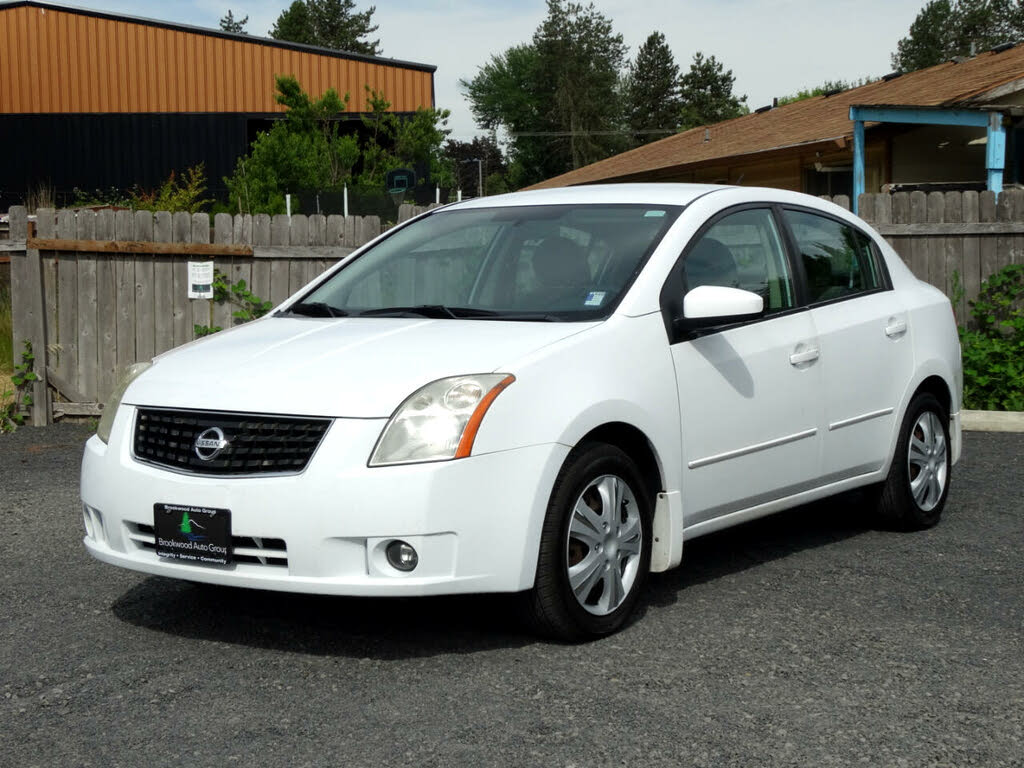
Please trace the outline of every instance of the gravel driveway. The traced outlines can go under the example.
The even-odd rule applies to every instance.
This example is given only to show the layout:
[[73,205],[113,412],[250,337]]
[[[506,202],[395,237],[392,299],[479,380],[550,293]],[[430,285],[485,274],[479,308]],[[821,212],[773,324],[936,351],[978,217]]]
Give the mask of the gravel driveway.
[[212,588],[127,572],[91,560],[82,548],[77,488],[83,428],[57,425],[0,438],[0,766],[218,766],[238,764],[286,766],[598,766],[1024,766],[1024,434],[968,433],[943,524],[926,533],[900,534],[868,528],[856,498],[807,507],[689,543],[681,569],[652,578],[636,621],[615,637],[582,646],[547,645],[520,631],[506,598],[480,597],[408,601],[324,598]]

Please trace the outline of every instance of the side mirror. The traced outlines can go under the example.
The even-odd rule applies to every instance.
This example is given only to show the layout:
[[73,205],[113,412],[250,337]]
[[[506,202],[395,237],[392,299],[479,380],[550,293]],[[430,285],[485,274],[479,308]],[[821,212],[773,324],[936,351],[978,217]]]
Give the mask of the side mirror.
[[706,285],[696,287],[685,294],[683,301],[683,317],[685,326],[698,327],[723,324],[732,321],[738,321],[758,315],[763,312],[763,300],[761,296],[749,291],[728,287]]

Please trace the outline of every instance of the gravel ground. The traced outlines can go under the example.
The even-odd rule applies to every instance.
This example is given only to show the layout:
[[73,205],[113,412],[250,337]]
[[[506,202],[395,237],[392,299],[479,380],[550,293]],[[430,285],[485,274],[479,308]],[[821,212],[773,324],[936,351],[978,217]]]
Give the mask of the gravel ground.
[[243,764],[286,766],[618,765],[757,766],[1024,766],[1024,493],[1024,434],[969,433],[942,525],[918,535],[876,531],[866,526],[858,498],[811,506],[688,543],[682,569],[653,577],[637,619],[617,636],[582,646],[547,645],[520,631],[506,599],[482,597],[405,601],[324,598],[213,588],[123,571],[91,560],[82,548],[77,489],[83,427],[58,426],[0,438],[0,766],[194,766]]

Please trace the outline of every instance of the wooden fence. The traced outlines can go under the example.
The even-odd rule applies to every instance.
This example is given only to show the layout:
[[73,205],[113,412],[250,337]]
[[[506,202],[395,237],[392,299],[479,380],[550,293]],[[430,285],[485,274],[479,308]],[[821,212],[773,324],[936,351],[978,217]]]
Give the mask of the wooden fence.
[[[955,309],[958,320],[964,324],[969,318],[969,303],[977,297],[982,283],[1007,265],[1024,263],[1024,190],[1013,189],[998,194],[990,191],[886,193],[861,195],[858,202],[858,214],[886,238],[917,277],[941,289],[952,299],[957,299]],[[832,200],[846,209],[850,208],[848,196],[837,196]]]
[[[10,256],[15,355],[20,354],[22,340],[32,341],[40,382],[35,385],[33,423],[42,425],[61,415],[96,414],[123,367],[192,340],[194,325],[231,326],[234,305],[187,299],[187,261],[209,260],[233,282],[243,280],[254,294],[278,304],[352,250],[382,232],[377,217],[307,216],[216,216],[211,227],[209,215],[163,212],[39,210],[32,234],[24,207],[10,209],[10,237],[0,250]],[[956,298],[957,316],[964,322],[983,281],[1008,264],[1024,262],[1024,190],[1008,190],[997,196],[990,192],[866,194],[859,199],[859,213],[891,243],[915,274]],[[421,211],[405,204],[399,211],[400,222]],[[837,196],[833,201],[849,210],[849,197]]]
[[[34,388],[33,423],[39,426],[63,415],[96,415],[124,367],[193,340],[195,325],[231,327],[237,305],[187,298],[188,261],[209,261],[233,283],[243,280],[252,294],[278,304],[356,248],[382,233],[379,217],[237,215],[217,214],[212,225],[208,214],[99,210],[39,210],[31,232],[24,207],[10,208],[10,234],[3,253],[11,257],[11,290],[15,364],[27,339],[32,345],[40,378]],[[400,222],[423,210],[403,205],[398,213]]]

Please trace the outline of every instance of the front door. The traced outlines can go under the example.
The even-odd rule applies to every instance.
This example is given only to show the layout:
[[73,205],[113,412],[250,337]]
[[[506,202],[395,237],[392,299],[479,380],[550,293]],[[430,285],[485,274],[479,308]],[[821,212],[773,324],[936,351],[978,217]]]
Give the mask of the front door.
[[738,287],[762,295],[766,313],[746,322],[701,331],[699,335],[673,339],[672,352],[678,387],[682,429],[684,525],[690,526],[806,490],[816,485],[820,470],[820,428],[823,418],[823,379],[819,360],[820,346],[810,312],[797,306],[793,280],[772,209],[749,207],[717,217],[695,238],[665,288],[684,292],[700,285]]

